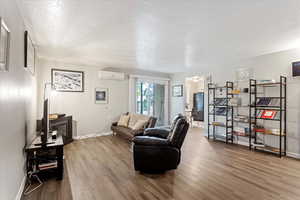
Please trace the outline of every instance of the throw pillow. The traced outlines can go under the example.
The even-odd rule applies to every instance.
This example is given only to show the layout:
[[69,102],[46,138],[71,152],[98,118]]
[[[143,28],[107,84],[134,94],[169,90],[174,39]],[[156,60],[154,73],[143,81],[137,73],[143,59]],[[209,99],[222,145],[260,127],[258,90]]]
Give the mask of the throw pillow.
[[121,115],[121,116],[117,124],[119,126],[129,127],[128,126],[128,124],[130,117],[129,115]]
[[146,120],[139,120],[131,127],[134,131],[135,130],[143,129],[145,125],[146,125],[148,121]]

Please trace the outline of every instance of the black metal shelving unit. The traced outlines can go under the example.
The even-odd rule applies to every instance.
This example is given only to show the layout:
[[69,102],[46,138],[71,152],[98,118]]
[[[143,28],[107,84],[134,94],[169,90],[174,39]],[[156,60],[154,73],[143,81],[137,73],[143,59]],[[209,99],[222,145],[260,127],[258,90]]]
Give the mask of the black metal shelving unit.
[[[248,86],[249,80],[244,80],[242,81],[235,81],[237,82],[236,89],[239,90],[239,93],[232,94],[234,95],[234,98],[239,98],[241,102],[240,103],[241,105],[238,104],[238,105],[233,106],[233,116],[235,117],[233,118],[241,116],[246,117],[246,121],[245,119],[241,121],[242,120],[235,120],[234,118],[233,123],[237,125],[234,125],[235,128],[239,127],[245,129],[245,132],[241,132],[233,130],[233,134],[237,144],[241,144],[239,142],[241,141],[245,143],[241,145],[248,145],[250,150],[251,148],[248,142],[241,140],[240,137],[242,138],[246,138],[243,140],[247,140],[250,136],[251,132],[250,131],[251,127],[252,129],[253,123],[249,117],[249,103],[245,104],[244,102],[247,97],[250,103],[250,100],[248,96],[250,96],[249,90]],[[241,87],[240,82],[244,82],[248,84],[247,85],[243,85],[245,86],[241,88],[238,87]],[[245,88],[248,88],[248,92],[244,92],[241,90]],[[243,114],[240,114],[241,112],[242,111]],[[247,127],[247,132],[246,130]]]
[[[233,107],[229,105],[229,100],[234,97],[233,96],[232,92],[234,84],[231,82],[227,81],[225,86],[215,86],[214,84],[210,83],[208,85],[208,139],[210,139],[211,133],[211,126],[212,128],[213,138],[214,140],[218,140],[225,141],[227,144],[230,140],[230,142],[233,143],[233,133],[232,135],[233,129]],[[216,127],[222,127],[225,131],[225,137],[221,137],[216,134]],[[210,121],[212,117],[213,122],[216,122],[217,116],[226,118],[225,119],[225,123],[221,123],[218,125],[214,124]],[[221,115],[216,113],[216,108],[217,108],[220,107],[225,108],[226,112],[225,113]],[[225,89],[226,91],[225,97],[221,97],[217,95],[217,90],[222,90]],[[216,99],[225,99],[225,103],[224,105],[220,105],[216,104]],[[211,109],[213,109],[213,112],[211,112]]]
[[[254,126],[254,130],[250,129],[249,143],[250,149],[268,152],[278,155],[280,157],[286,155],[286,108],[287,99],[286,98],[287,88],[286,90],[287,84],[287,78],[283,76],[280,76],[280,81],[273,83],[257,83],[257,81],[253,79],[250,79],[249,86],[249,90],[250,94],[249,96],[250,100],[249,115],[249,119],[253,119],[249,123],[253,122]],[[263,132],[257,132],[257,121],[262,120],[273,121],[279,124],[279,134],[275,134]],[[258,143],[258,134],[273,135],[274,137],[278,137],[279,147],[271,147],[261,143]],[[273,97],[258,96],[257,88],[264,88],[266,89],[270,87],[279,89],[279,96]],[[272,110],[277,111],[277,115],[279,112],[279,119],[269,119],[257,117],[258,111],[264,111],[267,110]],[[261,98],[279,99],[279,106],[257,105],[257,101]],[[253,132],[254,138],[253,142],[251,136]]]

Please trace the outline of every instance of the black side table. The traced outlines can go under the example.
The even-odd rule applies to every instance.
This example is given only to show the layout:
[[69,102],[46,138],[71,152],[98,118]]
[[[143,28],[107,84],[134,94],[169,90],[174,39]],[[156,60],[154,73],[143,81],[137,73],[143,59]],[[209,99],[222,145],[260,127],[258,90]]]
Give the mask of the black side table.
[[[49,155],[49,160],[56,160],[57,162],[57,167],[55,168],[55,172],[57,180],[62,180],[63,178],[63,173],[64,169],[63,164],[63,159],[64,153],[63,148],[64,144],[63,141],[62,136],[58,136],[56,140],[48,139],[48,144],[45,146],[37,145],[41,143],[41,141],[40,137],[37,137],[31,144],[26,147],[25,151],[27,154],[27,175],[32,174],[37,174],[41,171],[39,168],[39,164],[40,162],[38,157],[38,153],[45,153],[46,155],[43,157],[47,159],[47,151],[48,152],[52,150],[55,150],[55,155]],[[43,172],[47,172],[47,169],[44,169]]]

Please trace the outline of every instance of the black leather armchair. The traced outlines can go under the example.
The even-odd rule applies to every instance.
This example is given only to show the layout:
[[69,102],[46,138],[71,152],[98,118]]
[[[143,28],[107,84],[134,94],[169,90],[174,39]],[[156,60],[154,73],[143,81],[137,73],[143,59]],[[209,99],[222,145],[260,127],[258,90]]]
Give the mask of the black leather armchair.
[[183,118],[185,117],[181,114],[177,114],[173,119],[171,126],[165,126],[161,127],[149,128],[145,129],[144,133],[142,134],[145,136],[150,136],[162,138],[167,138],[170,132],[172,132],[175,127],[176,124],[179,119]]
[[189,127],[188,123],[184,117],[180,117],[177,121],[172,130],[162,129],[147,129],[144,134],[144,136],[137,136],[133,138],[133,146],[134,164],[135,170],[145,172],[162,172],[167,170],[176,169],[180,162],[181,152],[181,147]]

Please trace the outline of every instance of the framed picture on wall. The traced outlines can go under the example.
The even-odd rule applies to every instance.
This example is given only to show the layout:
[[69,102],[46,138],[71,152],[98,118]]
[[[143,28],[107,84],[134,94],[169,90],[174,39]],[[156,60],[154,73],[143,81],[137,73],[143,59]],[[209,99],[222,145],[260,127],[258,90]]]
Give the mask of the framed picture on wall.
[[10,31],[5,23],[1,17],[0,18],[0,72],[7,72],[9,69],[9,58],[10,40]]
[[51,82],[53,87],[56,91],[65,92],[84,92],[84,72],[82,71],[63,70],[61,69],[51,69]]
[[183,95],[183,85],[174,85],[172,88],[172,96],[175,97],[182,97]]
[[35,73],[35,48],[31,39],[29,35],[28,31],[25,31],[24,36],[24,66],[33,76]]
[[108,102],[108,89],[106,88],[96,88],[95,91],[95,103],[98,104],[107,104]]

